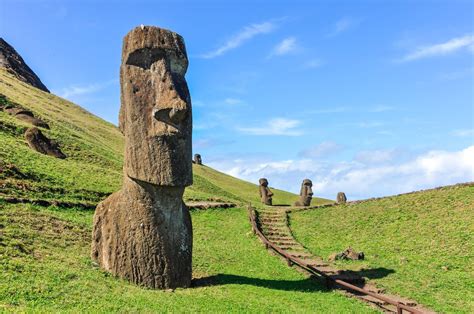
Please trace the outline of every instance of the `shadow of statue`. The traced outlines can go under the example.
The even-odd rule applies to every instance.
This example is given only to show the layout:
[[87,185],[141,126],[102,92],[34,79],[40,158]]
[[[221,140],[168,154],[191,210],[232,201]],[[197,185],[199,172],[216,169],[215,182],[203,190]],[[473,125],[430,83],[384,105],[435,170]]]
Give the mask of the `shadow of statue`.
[[[277,290],[306,292],[319,291],[327,292],[335,287],[328,287],[322,277],[314,276],[310,276],[304,279],[298,280],[279,280],[255,278],[230,274],[218,274],[206,277],[194,278],[192,282],[192,287],[194,288],[215,286],[235,284],[240,285],[250,285]],[[377,268],[369,269],[362,269],[358,271],[347,271],[357,275],[369,279],[377,279],[385,277],[395,272],[394,270],[381,267]]]
[[236,284],[237,285],[249,285],[271,289],[277,290],[306,292],[319,291],[328,291],[323,282],[316,281],[311,276],[307,278],[299,280],[279,280],[255,278],[230,274],[219,274],[211,276],[193,279],[192,283],[192,287],[195,288],[215,286]]

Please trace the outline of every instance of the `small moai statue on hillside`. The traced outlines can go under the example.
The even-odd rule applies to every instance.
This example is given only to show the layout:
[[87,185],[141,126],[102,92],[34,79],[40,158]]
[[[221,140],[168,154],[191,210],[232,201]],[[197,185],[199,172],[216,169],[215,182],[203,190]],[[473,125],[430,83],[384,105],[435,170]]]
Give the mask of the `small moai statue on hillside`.
[[304,179],[301,186],[300,193],[300,198],[296,203],[295,201],[294,206],[310,206],[312,199],[313,194],[312,189],[312,181],[308,179]]
[[202,159],[200,154],[195,154],[194,157],[194,163],[198,165],[202,165]]
[[347,199],[347,198],[344,192],[339,192],[337,195],[337,202],[338,204],[342,204],[346,203]]
[[268,181],[266,178],[262,178],[260,179],[259,180],[259,192],[260,194],[261,202],[266,205],[272,205],[272,196],[274,195],[271,191],[268,186]]
[[192,118],[191,101],[185,77],[188,61],[183,38],[176,33],[156,27],[142,26],[130,31],[123,40],[122,61],[120,69],[121,101],[119,128],[125,137],[124,175],[122,189],[111,195],[97,206],[93,220],[92,258],[105,271],[139,285],[155,289],[171,289],[190,286],[192,275],[192,247],[193,241],[191,216],[182,199],[185,187],[192,185]]

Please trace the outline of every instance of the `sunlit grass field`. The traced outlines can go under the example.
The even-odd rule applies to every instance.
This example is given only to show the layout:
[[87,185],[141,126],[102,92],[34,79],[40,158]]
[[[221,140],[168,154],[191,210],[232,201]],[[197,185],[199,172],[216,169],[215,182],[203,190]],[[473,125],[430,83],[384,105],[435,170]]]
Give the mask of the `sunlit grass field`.
[[313,280],[290,268],[275,256],[269,254],[250,231],[246,209],[241,208],[192,211],[194,235],[193,266],[194,287],[190,289],[178,289],[174,291],[157,291],[141,288],[110,276],[93,265],[89,256],[91,227],[93,211],[80,211],[72,209],[46,208],[29,205],[15,205],[0,203],[0,269],[0,311],[13,312],[176,312],[222,312],[301,313],[365,313],[376,312],[365,304],[336,292],[327,290],[323,282]]
[[[474,313],[474,186],[455,186],[441,189],[375,200],[353,205],[329,207],[290,214],[291,227],[296,238],[315,254],[327,258],[331,253],[340,252],[349,246],[365,253],[365,261],[337,262],[340,267],[356,270],[367,268],[366,273],[379,278],[373,280],[390,292],[409,297],[439,312],[462,313]],[[369,269],[379,269],[372,273]]]

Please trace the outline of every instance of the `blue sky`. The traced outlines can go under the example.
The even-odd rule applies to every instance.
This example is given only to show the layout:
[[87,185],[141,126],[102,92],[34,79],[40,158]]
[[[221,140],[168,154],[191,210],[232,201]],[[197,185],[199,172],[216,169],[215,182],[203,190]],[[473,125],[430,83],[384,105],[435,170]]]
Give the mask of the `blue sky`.
[[255,182],[266,176],[272,186],[298,192],[301,181],[307,177],[313,180],[315,194],[333,199],[338,191],[344,191],[350,199],[387,195],[452,183],[474,180],[474,59],[474,6],[472,1],[388,1],[381,5],[379,1],[278,1],[271,4],[264,1],[243,1],[224,4],[218,1],[190,2],[140,1],[16,1],[1,0],[0,5],[0,35],[16,48],[49,89],[109,121],[116,123],[119,109],[119,69],[122,38],[131,29],[140,24],[161,26],[180,33],[185,39],[190,60],[187,76],[193,103],[194,126],[193,139],[194,151],[202,154],[204,163],[241,178]]

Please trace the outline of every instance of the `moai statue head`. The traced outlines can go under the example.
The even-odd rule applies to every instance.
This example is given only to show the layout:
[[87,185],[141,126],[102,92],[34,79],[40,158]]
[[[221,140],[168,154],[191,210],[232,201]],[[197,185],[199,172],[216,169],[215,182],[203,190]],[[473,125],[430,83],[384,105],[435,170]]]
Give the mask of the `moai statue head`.
[[202,159],[200,154],[195,154],[194,157],[194,163],[198,165],[202,165]]
[[273,194],[269,188],[268,187],[268,183],[267,179],[263,178],[259,179],[259,191],[261,199],[261,202],[267,205],[272,205],[272,198]]
[[347,198],[344,192],[339,192],[337,195],[337,202],[338,204],[342,204],[346,203],[347,199]]
[[300,202],[302,205],[303,206],[310,206],[313,194],[312,189],[312,181],[308,179],[304,179],[301,186],[300,195]]
[[134,29],[125,36],[122,53],[122,62],[120,70],[121,88],[121,104],[119,120],[119,127],[125,138],[124,173],[130,178],[161,186],[188,186],[192,184],[192,124],[191,101],[185,77],[188,61],[183,38],[179,35],[167,30],[149,26],[142,26]]

